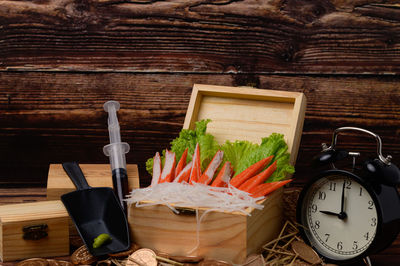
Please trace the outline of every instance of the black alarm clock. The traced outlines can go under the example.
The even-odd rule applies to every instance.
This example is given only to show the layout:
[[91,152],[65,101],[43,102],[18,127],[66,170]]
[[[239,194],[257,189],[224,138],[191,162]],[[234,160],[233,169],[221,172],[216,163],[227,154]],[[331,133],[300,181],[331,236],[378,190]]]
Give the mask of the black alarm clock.
[[[382,152],[382,141],[378,135],[367,130],[354,127],[342,127],[334,131],[331,146],[323,145],[323,150],[314,160],[319,164],[330,165],[330,169],[317,174],[310,182],[305,185],[300,194],[297,205],[297,221],[301,224],[300,231],[305,241],[309,244],[323,257],[328,261],[340,264],[354,263],[360,260],[369,261],[368,256],[387,248],[396,238],[400,229],[400,199],[397,189],[400,179],[400,172],[396,165],[390,162],[391,156],[383,157]],[[354,159],[359,153],[336,149],[337,135],[345,131],[356,131],[374,136],[377,142],[377,158],[365,161],[360,169],[355,168]],[[335,162],[342,160],[353,156],[353,170],[335,169]]]

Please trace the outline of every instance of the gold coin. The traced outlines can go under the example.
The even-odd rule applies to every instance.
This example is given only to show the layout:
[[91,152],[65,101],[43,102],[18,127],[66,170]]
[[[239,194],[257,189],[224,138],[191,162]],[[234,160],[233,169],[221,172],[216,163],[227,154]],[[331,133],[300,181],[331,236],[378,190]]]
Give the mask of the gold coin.
[[264,266],[265,264],[265,262],[263,256],[260,254],[251,254],[253,255],[249,255],[243,265],[244,266]]
[[170,254],[169,254],[165,252],[155,251],[156,255],[159,257],[166,258],[164,259],[169,259],[170,258]]
[[47,260],[40,258],[30,258],[32,259],[27,259],[16,264],[16,266],[47,266],[48,264]]
[[47,259],[48,265],[49,266],[72,266],[73,264],[71,262],[59,260],[51,259]]
[[303,261],[297,260],[294,262],[293,262],[292,266],[310,266],[312,265],[308,263]]
[[109,266],[113,264],[113,262],[109,259],[105,259],[107,260],[97,261],[96,266]]
[[139,245],[138,245],[134,243],[133,242],[128,250],[117,253],[108,254],[108,256],[115,258],[119,258],[126,257],[130,255],[134,252],[138,250],[139,249],[140,249]]
[[224,261],[216,260],[204,260],[202,261],[197,265],[202,266],[230,266],[233,265],[229,263]]
[[88,250],[85,245],[83,245],[74,252],[71,256],[71,262],[76,265],[89,264],[90,264],[97,261],[97,258],[90,254]]
[[129,256],[127,261],[126,266],[157,266],[157,261],[155,252],[153,250],[145,248],[143,248],[136,251]]
[[171,260],[183,263],[197,263],[203,260],[204,258],[200,256],[169,256],[169,257]]
[[293,241],[291,244],[292,249],[298,256],[300,258],[309,263],[313,264],[317,264],[322,262],[322,261],[318,254],[309,246],[303,242],[299,241]]
[[60,265],[57,260],[51,259],[47,259],[48,265],[49,266],[59,266]]

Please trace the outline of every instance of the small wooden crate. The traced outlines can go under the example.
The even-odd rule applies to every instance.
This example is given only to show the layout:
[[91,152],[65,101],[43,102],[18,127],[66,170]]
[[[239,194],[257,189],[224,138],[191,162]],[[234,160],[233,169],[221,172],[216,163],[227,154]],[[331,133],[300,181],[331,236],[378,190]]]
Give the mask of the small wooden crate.
[[[47,200],[59,200],[62,195],[69,192],[77,190],[74,185],[68,176],[63,169],[61,164],[51,164],[49,168],[48,178],[47,185]],[[89,185],[93,187],[113,187],[110,165],[108,164],[80,164],[81,169],[85,176]],[[138,188],[139,186],[138,168],[136,164],[128,164],[127,167],[128,180],[129,192],[134,188]]]
[[[61,201],[45,201],[30,203],[4,205],[0,206],[0,255],[1,261],[10,261],[34,257],[42,257],[63,256],[69,254],[69,245],[68,214]],[[40,236],[44,237],[36,240]]]
[[[240,213],[215,212],[208,213],[200,225],[199,246],[191,253],[197,242],[197,228],[196,217],[192,215],[176,215],[167,207],[162,205],[143,207],[130,206],[128,219],[133,240],[140,245],[173,255],[193,255],[222,260],[237,264],[243,263],[247,255],[260,251],[262,245],[276,237],[282,227],[282,189],[271,194],[262,203],[265,207],[261,210],[251,210],[251,217]],[[274,132],[283,134],[291,154],[290,161],[293,165],[296,159],[302,131],[306,105],[304,93],[279,91],[204,85],[194,85],[183,128],[193,129],[197,120],[208,119],[213,120],[208,124],[207,131],[216,137],[218,143],[223,143],[227,140],[248,140],[259,144],[262,137],[266,137]]]

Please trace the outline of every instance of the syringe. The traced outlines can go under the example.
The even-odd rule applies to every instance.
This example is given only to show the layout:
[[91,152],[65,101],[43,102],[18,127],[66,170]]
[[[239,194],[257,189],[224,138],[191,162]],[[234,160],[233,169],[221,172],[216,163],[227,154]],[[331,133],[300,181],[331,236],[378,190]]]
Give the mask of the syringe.
[[128,184],[128,180],[126,166],[126,161],[125,154],[129,151],[130,147],[128,143],[124,142],[121,142],[120,129],[116,112],[120,109],[120,104],[116,101],[108,101],[103,106],[105,111],[108,112],[108,125],[110,144],[103,147],[103,151],[106,156],[109,156],[112,173],[113,184],[114,190],[117,195],[121,205],[125,212],[127,211],[125,197],[129,192]]

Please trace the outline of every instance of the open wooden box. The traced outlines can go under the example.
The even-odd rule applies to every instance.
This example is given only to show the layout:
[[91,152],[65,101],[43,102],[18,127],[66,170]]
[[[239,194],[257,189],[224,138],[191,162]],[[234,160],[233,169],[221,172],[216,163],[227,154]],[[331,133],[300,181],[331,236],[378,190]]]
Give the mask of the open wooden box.
[[[265,207],[261,210],[252,209],[250,216],[239,213],[215,212],[208,213],[200,224],[198,248],[192,251],[197,243],[197,225],[195,215],[176,215],[167,207],[162,205],[142,207],[137,208],[132,204],[129,209],[129,224],[133,240],[141,246],[150,248],[173,255],[191,255],[223,260],[233,263],[243,263],[247,255],[260,251],[262,245],[275,238],[281,229],[282,223],[282,189],[271,194],[262,203]],[[227,140],[247,140],[257,143],[274,132],[284,134],[291,155],[290,160],[293,165],[296,159],[301,136],[306,106],[306,101],[304,93],[280,91],[204,85],[194,85],[183,128],[193,129],[197,120],[208,119],[213,120],[208,124],[207,131],[215,136],[219,143],[223,143]]]

